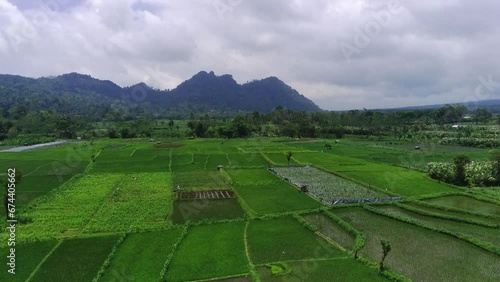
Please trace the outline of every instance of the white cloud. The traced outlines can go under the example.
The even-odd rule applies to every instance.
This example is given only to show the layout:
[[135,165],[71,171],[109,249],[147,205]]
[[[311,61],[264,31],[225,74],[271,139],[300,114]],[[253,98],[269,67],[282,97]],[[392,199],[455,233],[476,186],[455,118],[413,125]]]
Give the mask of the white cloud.
[[[337,0],[333,1],[279,0],[206,0],[192,1],[174,0],[166,1],[156,0],[18,1],[0,0],[0,73],[9,73],[31,76],[55,75],[74,71],[87,73],[101,79],[109,79],[125,87],[143,81],[159,88],[171,88],[201,70],[214,70],[217,74],[230,73],[240,83],[269,76],[277,76],[326,109],[375,108],[461,101],[472,95],[478,83],[478,77],[491,75],[495,81],[500,81],[498,47],[500,43],[500,30],[499,25],[500,3],[484,0],[474,1],[458,0],[413,2],[401,0],[402,9],[377,26],[377,16],[387,11],[390,0]],[[354,44],[371,29],[372,34],[368,34],[368,43],[353,54],[349,63],[339,48],[342,42]],[[495,91],[488,98],[499,98],[499,91]]]

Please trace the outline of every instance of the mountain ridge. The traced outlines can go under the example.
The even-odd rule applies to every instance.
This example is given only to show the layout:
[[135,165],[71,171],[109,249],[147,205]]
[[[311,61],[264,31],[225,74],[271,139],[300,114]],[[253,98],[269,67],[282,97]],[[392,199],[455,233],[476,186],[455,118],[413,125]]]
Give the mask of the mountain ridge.
[[[53,77],[30,78],[17,75],[4,74],[0,75],[0,98],[4,98],[7,92],[16,96],[23,96],[16,99],[8,98],[1,102],[2,107],[10,108],[13,104],[17,104],[26,99],[30,100],[36,99],[38,104],[47,104],[51,100],[64,99],[68,104],[90,97],[94,100],[101,100],[95,106],[99,107],[112,103],[140,104],[157,113],[183,105],[188,105],[200,108],[233,111],[252,111],[269,112],[279,106],[292,110],[305,111],[323,111],[316,104],[276,77],[270,77],[241,84],[237,83],[229,73],[218,76],[213,72],[200,71],[171,90],[163,90],[155,89],[143,82],[138,83],[130,86],[122,87],[109,80],[100,80],[89,75],[72,72]],[[45,110],[32,104],[28,105],[36,110]],[[85,101],[90,105],[96,101]]]

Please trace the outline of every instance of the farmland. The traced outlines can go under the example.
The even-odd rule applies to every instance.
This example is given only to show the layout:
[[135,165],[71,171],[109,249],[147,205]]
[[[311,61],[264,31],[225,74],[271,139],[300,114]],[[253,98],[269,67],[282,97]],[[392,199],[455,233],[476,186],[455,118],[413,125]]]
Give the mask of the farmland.
[[[6,221],[1,221],[0,254],[4,259],[0,281],[307,281],[495,281],[499,279],[500,247],[500,199],[496,188],[480,188],[466,189],[432,180],[421,170],[429,161],[450,161],[463,147],[424,144],[418,153],[408,144],[343,138],[336,144],[330,140],[250,139],[161,140],[160,144],[144,139],[119,140],[98,139],[91,141],[72,142],[54,147],[15,153],[0,152],[0,165],[4,171],[13,166],[23,174],[17,186],[16,275],[8,274],[7,257],[10,253]],[[331,205],[333,200],[391,198],[391,201]],[[381,239],[390,242],[392,248],[387,257],[384,271],[380,273],[379,264],[382,254]],[[488,150],[465,148],[463,152],[475,160],[487,160]],[[301,186],[307,186],[307,191],[301,191]]]

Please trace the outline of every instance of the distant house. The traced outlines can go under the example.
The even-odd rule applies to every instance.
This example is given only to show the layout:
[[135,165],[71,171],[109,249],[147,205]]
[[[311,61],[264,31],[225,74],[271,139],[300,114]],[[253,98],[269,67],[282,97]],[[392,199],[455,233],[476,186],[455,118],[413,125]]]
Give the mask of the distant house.
[[308,187],[306,185],[302,185],[300,188],[302,192],[306,193],[307,191],[308,193]]
[[223,165],[218,165],[217,168],[218,172],[219,171],[223,169]]
[[460,127],[460,125],[454,125],[453,124],[452,129],[458,130]]

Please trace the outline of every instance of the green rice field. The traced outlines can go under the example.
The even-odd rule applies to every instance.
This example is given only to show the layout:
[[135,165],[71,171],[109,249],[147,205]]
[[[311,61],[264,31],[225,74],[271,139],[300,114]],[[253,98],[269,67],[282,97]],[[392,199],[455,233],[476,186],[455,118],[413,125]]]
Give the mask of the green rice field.
[[[422,170],[428,161],[448,161],[461,152],[462,147],[424,144],[421,151],[415,152],[410,144],[351,139],[330,140],[260,139],[210,139],[176,140],[156,144],[148,139],[76,141],[53,147],[16,153],[0,152],[0,177],[6,177],[8,168],[15,168],[22,176],[16,187],[16,216],[15,246],[9,246],[11,235],[6,220],[1,220],[0,243],[1,281],[57,282],[78,281],[230,281],[234,282],[269,281],[498,281],[500,277],[500,198],[493,188],[486,193],[482,188],[465,189],[431,180]],[[488,153],[485,149],[463,149],[464,154],[476,160],[486,160]],[[389,241],[391,249],[380,272],[382,253],[381,240]],[[352,204],[332,204],[324,199],[340,199],[367,200]],[[8,273],[11,248],[15,249],[15,275]],[[378,197],[399,198],[381,203],[370,201]],[[0,215],[5,218],[7,209],[3,206]],[[289,163],[286,157],[288,152],[293,153]],[[299,188],[304,185],[309,186],[306,192]]]

